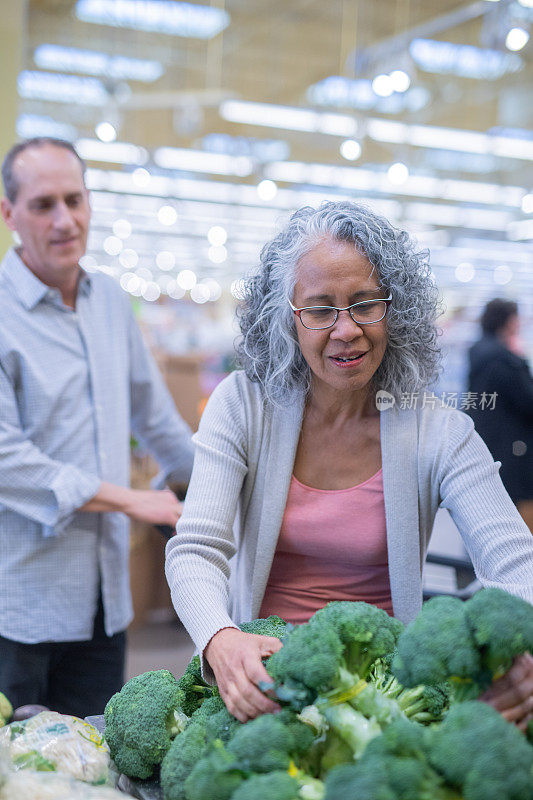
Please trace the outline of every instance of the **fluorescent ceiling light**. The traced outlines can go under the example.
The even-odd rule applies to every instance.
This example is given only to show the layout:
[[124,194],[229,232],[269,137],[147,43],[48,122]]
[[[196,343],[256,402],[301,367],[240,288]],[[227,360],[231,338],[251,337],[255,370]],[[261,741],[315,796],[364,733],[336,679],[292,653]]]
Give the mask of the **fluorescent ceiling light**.
[[366,132],[373,140],[397,144],[410,144],[415,146],[492,155],[525,160],[533,160],[533,141],[509,136],[505,137],[465,130],[418,125],[410,125],[393,121],[369,118],[366,123]]
[[507,48],[512,51],[519,51],[526,45],[530,37],[528,31],[523,28],[515,27],[510,29],[506,36],[505,43]]
[[188,149],[183,149],[167,147],[161,147],[154,152],[154,161],[158,166],[168,169],[228,175],[234,175],[242,177],[249,175],[253,172],[254,166],[253,160],[245,156],[231,156]]
[[111,0],[76,0],[76,15],[82,21],[105,25],[193,38],[210,39],[228,26],[230,22],[230,16],[225,10],[210,6],[198,5],[170,0]]
[[147,162],[148,156],[146,149],[133,144],[121,142],[103,142],[98,140],[88,139],[80,139],[75,144],[76,150],[84,160],[116,163],[120,164],[141,165]]
[[261,163],[274,160],[284,160],[290,156],[290,148],[287,142],[279,139],[263,139],[251,137],[235,136],[223,133],[211,133],[202,138],[201,143],[203,151],[234,156],[247,156],[255,159]]
[[18,136],[23,139],[28,139],[37,136],[43,136],[63,139],[70,141],[74,140],[78,134],[76,128],[69,124],[60,122],[48,116],[43,115],[23,114],[17,118],[16,125],[16,131]]
[[507,73],[518,71],[523,65],[522,59],[518,56],[496,50],[480,48],[469,45],[462,45],[450,42],[416,38],[410,42],[409,51],[412,58],[419,67],[427,72],[446,74],[451,74],[463,77],[482,80],[486,79],[493,80],[500,78]]
[[109,100],[109,96],[102,82],[95,78],[82,77],[44,72],[26,70],[19,73],[17,82],[19,95],[26,99],[34,99],[72,104],[89,105],[105,105]]
[[339,136],[351,136],[355,134],[357,129],[357,123],[351,116],[338,114],[317,112],[309,109],[243,101],[224,101],[218,110],[222,118],[232,122],[301,131],[321,133]]
[[[434,198],[464,202],[519,207],[527,190],[517,186],[505,186],[480,182],[440,179],[429,176],[409,175],[405,165],[393,165],[397,169],[392,174],[392,180],[389,174],[368,169],[298,162],[274,162],[265,168],[265,176],[275,181],[344,188],[382,193]],[[401,185],[395,185],[395,178],[401,181]]]
[[399,113],[405,109],[417,110],[427,104],[430,98],[430,93],[424,87],[415,87],[409,91],[409,76],[403,70],[396,70],[387,75],[378,76],[377,88],[379,90],[384,81],[388,89],[385,93],[373,89],[374,83],[367,79],[352,79],[344,76],[332,75],[310,86],[307,91],[307,100],[314,105],[351,108],[365,110],[375,108],[382,113]]
[[160,62],[153,60],[146,60],[116,55],[110,55],[102,52],[86,50],[50,44],[42,44],[35,49],[34,56],[34,62],[41,68],[69,72],[76,72],[125,80],[129,79],[147,82],[152,82],[158,79],[164,73],[164,68]]

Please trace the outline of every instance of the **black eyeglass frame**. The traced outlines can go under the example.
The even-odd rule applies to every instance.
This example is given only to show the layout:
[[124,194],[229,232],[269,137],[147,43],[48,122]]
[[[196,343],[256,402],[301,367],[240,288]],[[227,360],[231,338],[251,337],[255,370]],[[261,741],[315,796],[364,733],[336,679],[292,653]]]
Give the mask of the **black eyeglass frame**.
[[[353,321],[358,325],[368,325],[375,324],[383,320],[387,313],[389,306],[392,301],[392,294],[387,298],[377,298],[364,301],[359,301],[347,307],[319,306],[315,306],[298,308],[294,306],[290,299],[287,299],[291,308],[300,321],[303,327],[309,330],[325,330],[335,325],[338,319],[340,311],[348,311]],[[334,310],[336,314],[334,321],[327,326],[316,328],[311,328],[304,323],[301,318],[301,311],[315,310],[320,309]],[[383,302],[386,304],[384,313],[380,319],[371,321],[361,322],[355,319],[351,309],[365,305],[368,305],[376,302]]]

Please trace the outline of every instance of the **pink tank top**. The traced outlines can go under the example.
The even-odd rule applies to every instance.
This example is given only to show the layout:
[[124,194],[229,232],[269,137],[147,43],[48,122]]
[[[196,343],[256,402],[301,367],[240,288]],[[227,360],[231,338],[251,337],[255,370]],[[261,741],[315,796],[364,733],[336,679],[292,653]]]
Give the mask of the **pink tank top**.
[[382,469],[358,486],[342,490],[319,490],[304,485],[292,476],[284,515],[269,578],[259,616],[278,615],[287,621],[297,624],[307,621],[314,612],[333,600],[364,601],[378,606],[392,615],[392,605],[389,578]]

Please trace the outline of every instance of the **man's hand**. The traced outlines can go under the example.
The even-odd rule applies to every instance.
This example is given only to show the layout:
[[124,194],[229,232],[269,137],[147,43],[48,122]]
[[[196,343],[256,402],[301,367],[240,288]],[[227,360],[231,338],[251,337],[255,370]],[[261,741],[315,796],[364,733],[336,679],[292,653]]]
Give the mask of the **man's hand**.
[[257,685],[260,681],[272,681],[262,663],[261,659],[274,653],[282,647],[281,641],[274,637],[251,634],[232,628],[224,628],[214,635],[205,649],[204,654],[214,673],[222,697],[230,713],[243,723],[265,713],[273,713],[280,710],[280,706],[260,691]]
[[100,512],[119,511],[134,519],[152,524],[175,526],[182,513],[182,505],[177,499],[174,493],[168,489],[159,491],[153,490],[135,490],[103,482],[97,494],[78,510],[83,511]]
[[478,698],[487,703],[501,713],[507,721],[515,723],[522,731],[526,730],[529,721],[533,714],[533,655],[526,653],[517,658],[508,672],[493,683],[490,688]]

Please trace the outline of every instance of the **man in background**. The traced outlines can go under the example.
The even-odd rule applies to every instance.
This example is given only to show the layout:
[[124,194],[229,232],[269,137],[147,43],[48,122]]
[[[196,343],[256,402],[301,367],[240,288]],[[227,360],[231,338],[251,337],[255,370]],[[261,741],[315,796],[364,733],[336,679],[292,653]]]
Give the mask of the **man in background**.
[[161,480],[188,481],[194,457],[188,427],[178,414],[133,317],[128,298],[114,280],[100,273],[87,275],[78,264],[86,249],[90,217],[89,195],[84,183],[85,166],[69,142],[39,137],[14,146],[3,160],[2,171],[5,193],[0,206],[7,226],[18,233],[21,247],[10,249],[0,265],[0,685],[14,706],[33,702],[80,716],[103,712],[106,700],[123,685],[126,628],[133,617],[129,583],[129,519],[175,526],[182,508],[171,491],[137,491],[129,488],[131,433],[151,452],[162,468]]
[[469,349],[469,391],[477,393],[478,401],[484,391],[488,395],[497,393],[494,408],[482,408],[479,402],[470,412],[478,432],[486,443],[494,458],[502,463],[500,473],[505,487],[533,532],[533,380],[526,360],[520,352],[518,305],[513,301],[496,298],[487,303],[481,317],[482,338]]

